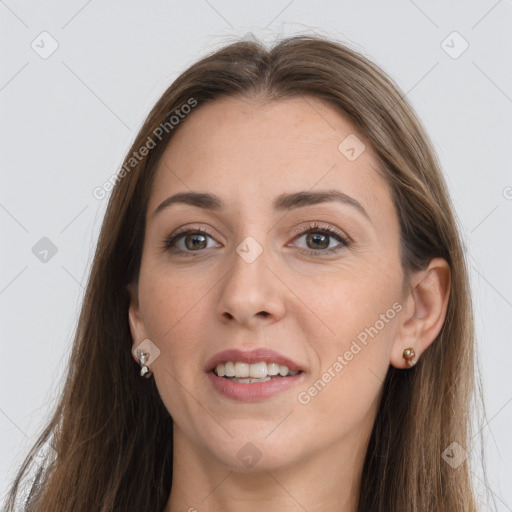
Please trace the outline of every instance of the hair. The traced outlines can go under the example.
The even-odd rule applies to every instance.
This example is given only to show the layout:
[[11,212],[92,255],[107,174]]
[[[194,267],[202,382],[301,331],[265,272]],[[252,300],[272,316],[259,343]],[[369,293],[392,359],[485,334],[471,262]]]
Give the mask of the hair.
[[[12,511],[21,494],[26,512],[65,510],[76,512],[134,510],[151,512],[164,510],[172,486],[173,420],[161,400],[154,379],[141,379],[131,353],[132,341],[128,321],[129,296],[126,285],[138,282],[145,228],[145,214],[156,169],[166,145],[187,118],[170,128],[169,117],[196,101],[198,107],[219,98],[259,99],[270,102],[299,97],[320,99],[348,119],[375,151],[379,172],[389,185],[400,224],[400,255],[404,276],[427,267],[433,257],[445,258],[451,269],[451,282],[446,317],[440,333],[413,368],[403,371],[390,366],[382,388],[377,416],[371,434],[361,476],[358,511],[473,512],[479,510],[470,476],[470,458],[454,470],[440,454],[455,441],[469,452],[472,428],[470,412],[475,388],[474,324],[466,258],[458,224],[434,148],[408,101],[395,83],[377,66],[360,53],[339,42],[314,35],[300,35],[278,41],[269,49],[256,40],[237,40],[200,58],[172,83],[150,111],[117,174],[103,222],[78,321],[63,390],[51,418],[18,471],[7,497],[7,511]],[[35,456],[49,445],[53,448],[40,464],[35,464]],[[22,484],[34,468],[36,474],[27,487]],[[146,155],[140,149],[154,142]]]

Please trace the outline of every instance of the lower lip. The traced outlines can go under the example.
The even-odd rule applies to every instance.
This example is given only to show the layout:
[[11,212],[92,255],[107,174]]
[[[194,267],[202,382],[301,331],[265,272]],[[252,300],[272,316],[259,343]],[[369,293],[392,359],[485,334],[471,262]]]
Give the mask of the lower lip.
[[259,383],[239,383],[222,377],[218,377],[214,372],[209,372],[207,375],[215,390],[224,396],[235,400],[248,402],[253,401],[257,401],[269,398],[289,389],[302,379],[304,373],[300,372],[293,376],[278,378]]

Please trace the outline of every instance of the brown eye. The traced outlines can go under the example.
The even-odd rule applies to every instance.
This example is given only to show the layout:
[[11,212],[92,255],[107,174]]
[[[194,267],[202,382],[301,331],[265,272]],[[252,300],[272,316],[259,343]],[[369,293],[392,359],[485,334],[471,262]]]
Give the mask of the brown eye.
[[[203,249],[208,248],[208,238],[214,239],[205,229],[188,229],[190,230],[181,231],[173,234],[164,241],[163,250],[168,251],[181,253],[194,252],[199,252]],[[182,240],[184,244],[181,244]]]
[[[330,227],[321,227],[316,224],[312,224],[307,230],[302,232],[297,238],[301,238],[305,236],[305,240],[307,247],[304,252],[309,255],[316,256],[320,256],[337,252],[343,248],[351,246],[348,239],[336,230]],[[336,239],[339,243],[333,247],[329,247],[330,243],[330,239]]]
[[318,246],[313,248],[324,249],[328,248],[330,235],[323,233],[311,233],[311,232],[306,234],[306,242]]
[[188,250],[192,250],[206,248],[207,244],[206,236],[202,234],[196,234],[187,235],[183,236],[185,242],[185,246]]

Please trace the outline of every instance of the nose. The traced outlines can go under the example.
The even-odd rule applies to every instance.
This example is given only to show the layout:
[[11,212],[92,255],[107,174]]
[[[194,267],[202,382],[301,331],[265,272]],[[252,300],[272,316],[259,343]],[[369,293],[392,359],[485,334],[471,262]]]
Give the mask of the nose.
[[[246,327],[258,327],[262,322],[271,323],[275,322],[282,318],[285,313],[285,295],[286,287],[277,276],[276,270],[272,269],[272,264],[268,249],[264,249],[254,260],[243,252],[234,252],[228,264],[230,268],[221,282],[217,306],[218,315],[224,323],[235,322]],[[249,249],[254,251],[254,246]]]

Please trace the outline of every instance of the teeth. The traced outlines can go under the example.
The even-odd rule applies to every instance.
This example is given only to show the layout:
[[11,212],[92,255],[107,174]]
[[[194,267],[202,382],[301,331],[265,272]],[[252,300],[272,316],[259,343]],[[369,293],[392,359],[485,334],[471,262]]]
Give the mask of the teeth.
[[251,384],[252,383],[257,382],[265,382],[273,379],[270,378],[272,377],[266,377],[262,379],[250,379]]
[[262,379],[266,377],[267,377],[267,365],[264,361],[259,363],[251,364],[249,368],[249,376],[252,378]]
[[235,377],[240,378],[245,378],[249,377],[250,367],[249,363],[236,362],[234,366],[235,373]]
[[268,363],[267,366],[267,374],[271,376],[274,376],[279,374],[279,369],[280,365],[276,363]]
[[215,369],[215,373],[220,377],[230,377],[239,382],[249,383],[250,382],[264,382],[273,377],[279,376],[283,377],[296,375],[298,371],[290,371],[287,366],[274,363],[261,362],[250,364],[242,362],[230,362],[218,364]]
[[250,383],[265,382],[273,379],[270,378],[272,377],[266,377],[261,379],[257,378],[235,378],[229,379],[235,382],[242,383]]
[[225,365],[221,363],[222,364],[217,365],[216,370],[217,375],[220,377],[224,377],[226,374],[226,370]]
[[228,377],[234,377],[235,375],[235,367],[233,362],[229,362],[225,363],[225,376]]

